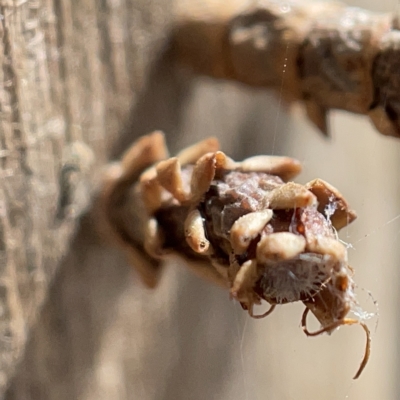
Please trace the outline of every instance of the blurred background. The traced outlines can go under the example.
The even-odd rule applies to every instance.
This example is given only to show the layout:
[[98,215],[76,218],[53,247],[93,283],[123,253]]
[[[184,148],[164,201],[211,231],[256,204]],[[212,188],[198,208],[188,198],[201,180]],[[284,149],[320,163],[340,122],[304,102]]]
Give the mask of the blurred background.
[[[195,77],[163,60],[157,60],[167,28],[174,17],[174,3],[166,1],[132,2],[126,18],[124,1],[104,1],[102,12],[115,22],[114,40],[106,45],[113,51],[114,67],[123,53],[127,54],[126,69],[114,69],[114,84],[106,80],[101,99],[107,98],[106,116],[103,120],[112,155],[117,157],[136,137],[155,129],[164,129],[172,152],[210,135],[220,138],[223,151],[238,160],[256,154],[289,155],[301,161],[304,169],[297,181],[304,183],[315,178],[322,178],[338,188],[358,215],[358,219],[339,234],[348,245],[350,262],[355,270],[358,296],[364,309],[379,315],[369,321],[372,337],[372,353],[368,366],[357,381],[351,380],[362,359],[366,337],[359,327],[344,327],[331,334],[308,339],[299,327],[303,304],[292,304],[279,307],[267,319],[253,320],[225,292],[202,281],[187,271],[183,265],[167,265],[159,288],[149,290],[144,288],[122,254],[118,250],[106,247],[96,236],[85,217],[68,253],[63,259],[8,392],[7,399],[158,400],[200,400],[205,399],[234,400],[377,399],[394,400],[400,397],[399,311],[400,209],[400,182],[397,175],[400,165],[400,141],[377,134],[366,118],[337,111],[330,114],[332,139],[326,139],[307,121],[300,106],[289,109],[276,96],[263,90],[255,90],[236,84]],[[376,11],[397,11],[397,0],[359,0],[346,3]],[[125,47],[125,42],[136,43],[134,48]],[[158,51],[147,56],[151,45]]]

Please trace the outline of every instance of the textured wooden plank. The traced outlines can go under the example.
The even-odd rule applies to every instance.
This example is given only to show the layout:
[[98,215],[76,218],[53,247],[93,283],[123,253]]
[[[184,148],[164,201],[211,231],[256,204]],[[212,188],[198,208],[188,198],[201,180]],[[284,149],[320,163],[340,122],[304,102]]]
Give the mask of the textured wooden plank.
[[[4,388],[24,347],[29,331],[59,263],[68,248],[70,238],[77,225],[77,217],[87,205],[96,181],[122,126],[123,116],[127,116],[135,91],[141,89],[133,84],[133,71],[142,78],[151,58],[155,55],[157,44],[163,37],[169,14],[162,15],[159,10],[167,6],[167,2],[154,1],[130,5],[131,15],[126,15],[127,6],[124,2],[87,0],[82,2],[40,0],[0,1],[1,26],[0,57],[0,156],[1,230],[0,307],[2,311],[0,326],[0,387]],[[145,9],[151,23],[140,27],[126,24],[129,17],[140,17]],[[127,64],[125,53],[137,48],[138,63]],[[146,38],[146,48],[139,38]],[[134,39],[126,45],[127,36]]]

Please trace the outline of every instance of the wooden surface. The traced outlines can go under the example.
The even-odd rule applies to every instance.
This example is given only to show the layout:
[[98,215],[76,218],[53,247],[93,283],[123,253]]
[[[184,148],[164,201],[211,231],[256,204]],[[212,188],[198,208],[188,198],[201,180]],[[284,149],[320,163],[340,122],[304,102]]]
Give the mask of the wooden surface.
[[131,106],[133,98],[143,87],[147,68],[166,34],[169,17],[167,1],[150,1],[121,3],[114,1],[91,1],[73,2],[61,0],[19,1],[0,1],[1,26],[0,56],[1,148],[1,175],[0,194],[1,203],[0,230],[1,234],[0,323],[0,388],[5,387],[23,350],[32,324],[59,263],[66,252],[79,215],[89,202],[92,191]]
[[[333,139],[327,142],[306,122],[297,109],[291,119],[280,98],[236,85],[203,79],[192,80],[186,72],[176,69],[166,58],[149,62],[166,33],[172,8],[168,1],[77,1],[43,2],[20,2],[19,6],[8,5],[10,14],[1,12],[12,29],[21,80],[18,90],[25,130],[29,170],[25,169],[13,113],[1,111],[14,156],[7,158],[2,170],[13,169],[9,178],[2,180],[2,190],[16,190],[2,195],[5,209],[1,216],[7,247],[3,270],[7,289],[4,303],[14,314],[11,339],[0,342],[10,347],[1,350],[3,384],[11,382],[5,399],[119,399],[196,399],[345,399],[397,399],[399,364],[397,355],[398,259],[400,188],[396,178],[400,147],[398,141],[378,135],[363,118],[337,113],[331,117]],[[318,177],[338,186],[360,218],[342,233],[342,239],[353,245],[349,257],[361,289],[370,290],[379,303],[379,326],[373,338],[371,362],[357,383],[350,379],[362,356],[364,337],[360,328],[343,328],[332,335],[306,339],[299,326],[302,309],[294,304],[282,307],[265,320],[253,321],[223,291],[195,278],[181,265],[169,265],[159,287],[154,292],[144,289],[122,255],[97,238],[91,218],[85,217],[69,247],[75,212],[83,208],[91,190],[85,182],[95,182],[107,154],[118,155],[134,138],[153,129],[165,129],[170,148],[174,151],[210,134],[219,137],[225,152],[238,159],[258,153],[283,154],[296,157],[305,164],[301,182]],[[59,210],[60,176],[64,164],[79,164],[62,162],[61,151],[74,141],[83,142],[96,156],[87,168],[86,155],[77,180],[84,187],[60,204],[76,204],[64,214]],[[32,316],[48,290],[46,298],[15,373],[12,368],[24,345]],[[363,306],[371,312],[377,311],[364,290],[358,290]],[[10,91],[1,91],[10,111],[13,97]],[[58,225],[54,225],[54,215],[61,216]],[[46,289],[55,270],[54,282]],[[374,332],[375,319],[369,324]]]

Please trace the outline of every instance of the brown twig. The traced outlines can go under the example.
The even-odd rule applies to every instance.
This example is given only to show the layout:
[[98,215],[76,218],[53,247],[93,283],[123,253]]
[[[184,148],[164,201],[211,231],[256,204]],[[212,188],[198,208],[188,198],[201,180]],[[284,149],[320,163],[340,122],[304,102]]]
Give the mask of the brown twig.
[[391,15],[373,13],[365,10],[347,7],[339,3],[318,3],[302,1],[283,2],[270,0],[263,1],[249,7],[247,1],[232,1],[218,5],[213,2],[199,9],[198,2],[185,2],[172,36],[174,54],[179,61],[189,66],[197,73],[217,78],[234,80],[256,87],[266,87],[274,90],[287,101],[301,101],[305,106],[308,117],[323,133],[328,134],[326,115],[330,109],[340,109],[355,113],[368,115],[377,129],[385,135],[400,137],[400,81],[398,72],[400,68],[400,33],[398,20]]

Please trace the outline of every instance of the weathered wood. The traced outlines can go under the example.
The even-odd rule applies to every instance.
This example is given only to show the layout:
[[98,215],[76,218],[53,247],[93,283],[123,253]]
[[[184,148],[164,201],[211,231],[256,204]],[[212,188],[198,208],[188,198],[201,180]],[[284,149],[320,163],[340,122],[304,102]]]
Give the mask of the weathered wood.
[[12,1],[0,1],[1,27],[0,56],[0,119],[1,204],[0,227],[1,272],[0,281],[0,387],[4,388],[24,347],[29,330],[42,303],[58,264],[68,249],[70,239],[77,226],[77,218],[87,205],[101,171],[121,130],[135,95],[143,88],[147,69],[165,35],[171,13],[168,1],[121,2],[92,0],[72,2],[64,0]]

